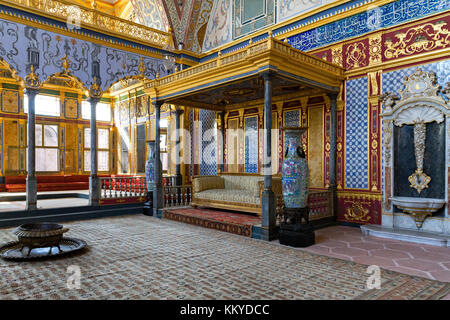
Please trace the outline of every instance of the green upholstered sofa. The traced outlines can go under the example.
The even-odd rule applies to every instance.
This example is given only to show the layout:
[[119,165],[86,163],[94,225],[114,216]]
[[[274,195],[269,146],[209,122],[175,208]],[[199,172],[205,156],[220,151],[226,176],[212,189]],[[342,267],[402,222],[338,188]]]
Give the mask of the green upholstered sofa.
[[[209,207],[254,213],[261,215],[261,198],[264,187],[264,176],[251,174],[224,174],[217,176],[197,176],[193,177],[193,186],[192,207],[200,206]],[[281,196],[282,192],[281,182],[281,178],[277,177],[273,177],[273,190],[276,195]]]

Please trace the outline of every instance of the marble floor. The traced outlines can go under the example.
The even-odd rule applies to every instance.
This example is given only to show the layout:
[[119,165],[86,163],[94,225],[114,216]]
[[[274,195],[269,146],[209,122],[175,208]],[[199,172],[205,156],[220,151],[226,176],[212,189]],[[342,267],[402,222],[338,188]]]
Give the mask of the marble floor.
[[[89,200],[84,198],[74,197],[73,194],[82,194],[86,195],[90,194],[88,190],[77,190],[73,191],[60,191],[42,192],[38,192],[38,196],[43,195],[60,195],[64,194],[71,195],[66,198],[48,199],[38,199],[38,209],[45,209],[62,208],[71,207],[86,206],[89,204]],[[14,193],[0,192],[0,212],[4,212],[19,211],[25,210],[26,204],[24,200],[12,201],[7,198],[12,196],[17,197],[25,197],[27,193]]]
[[326,228],[316,231],[316,244],[303,250],[319,254],[351,261],[367,265],[377,265],[382,268],[403,273],[427,278],[444,282],[450,282],[450,248],[425,245],[395,240],[380,238],[369,236],[364,236],[359,228],[355,228],[342,226],[335,226]]

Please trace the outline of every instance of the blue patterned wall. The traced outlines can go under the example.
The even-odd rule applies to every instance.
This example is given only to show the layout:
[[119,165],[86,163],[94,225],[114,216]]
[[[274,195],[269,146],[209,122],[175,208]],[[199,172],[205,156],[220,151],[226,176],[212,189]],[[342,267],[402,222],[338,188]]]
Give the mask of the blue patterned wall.
[[[205,110],[201,109],[200,112],[200,117],[202,132],[203,141],[201,142],[202,148],[202,162],[199,167],[199,175],[217,175],[217,136],[216,123],[216,111]],[[212,129],[212,131],[208,131]]]
[[[31,65],[35,65],[37,74],[43,82],[50,76],[63,70],[61,59],[66,55],[70,61],[70,71],[83,82],[86,87],[91,87],[95,75],[98,79],[103,90],[107,89],[110,85],[125,77],[140,74],[139,68],[141,56],[133,53],[115,49],[48,31],[5,20],[0,19],[0,49],[1,57],[16,70],[22,79],[30,72]],[[161,60],[143,56],[146,69],[146,76],[152,80],[158,71],[162,77],[167,74]]]
[[345,184],[346,188],[363,189],[368,189],[368,163],[369,161],[368,146],[368,81],[367,77],[347,81],[346,88],[346,160],[345,169],[346,167]]
[[[289,43],[296,48],[305,51],[309,50],[354,37],[370,32],[374,30],[388,27],[441,12],[450,8],[450,0],[400,0],[351,16],[288,38]],[[275,30],[275,35],[287,28],[291,29],[299,26],[309,21],[318,20],[330,13],[336,11],[337,7],[296,22],[278,30]],[[343,4],[342,8],[348,4]]]
[[245,173],[258,173],[258,120],[257,115],[253,117],[249,117],[245,118]]
[[446,60],[413,67],[383,73],[382,82],[382,92],[396,92],[399,96],[399,91],[404,89],[404,78],[409,76],[415,72],[419,68],[426,72],[434,72],[436,75],[439,84],[443,87],[445,87],[446,83],[450,82],[450,60]]

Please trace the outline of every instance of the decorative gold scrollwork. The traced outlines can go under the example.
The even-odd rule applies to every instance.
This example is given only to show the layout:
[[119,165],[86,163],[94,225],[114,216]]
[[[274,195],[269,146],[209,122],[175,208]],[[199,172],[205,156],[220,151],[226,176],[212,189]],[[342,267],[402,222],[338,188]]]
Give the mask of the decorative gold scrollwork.
[[429,51],[439,48],[446,48],[450,43],[450,31],[444,27],[448,24],[442,20],[436,23],[428,23],[410,29],[403,33],[395,34],[398,41],[394,43],[393,41],[389,39],[385,41],[386,49],[383,55],[388,59],[392,59],[404,55],[411,55],[417,53]]
[[346,52],[347,57],[346,60],[347,66],[355,68],[362,67],[366,58],[366,52],[365,54],[366,46],[361,42],[357,43],[355,43],[348,46]]
[[347,208],[346,212],[345,217],[348,221],[353,221],[363,223],[369,222],[371,218],[370,214],[369,213],[369,209],[363,207],[363,205],[359,202],[354,202],[351,207],[352,208]]
[[93,83],[89,91],[90,97],[95,99],[99,99],[102,97],[103,93],[103,92],[100,87],[98,83],[98,81],[97,77],[94,77]]
[[42,83],[40,79],[35,72],[35,68],[34,65],[31,65],[31,69],[29,74],[26,76],[25,81],[25,85],[27,88],[39,90],[42,84]]
[[381,33],[370,38],[369,39],[369,64],[371,65],[378,64],[382,62],[382,46]]

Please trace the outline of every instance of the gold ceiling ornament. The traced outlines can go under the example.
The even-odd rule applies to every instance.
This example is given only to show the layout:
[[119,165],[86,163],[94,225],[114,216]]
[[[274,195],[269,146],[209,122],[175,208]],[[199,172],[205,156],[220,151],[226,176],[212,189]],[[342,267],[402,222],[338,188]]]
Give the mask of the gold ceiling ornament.
[[369,213],[370,213],[369,209],[363,207],[363,205],[359,202],[354,202],[350,208],[347,208],[346,212],[344,216],[349,221],[353,221],[361,223],[365,223],[370,221],[371,218]]
[[62,59],[61,57],[62,64],[62,68],[63,66],[64,70],[63,72],[67,74],[70,74],[70,70],[69,69],[71,65],[71,61],[68,58],[66,54]]
[[141,55],[139,68],[140,74],[140,75],[143,79],[145,77],[145,73],[147,69],[146,68],[144,61],[144,59]]
[[244,96],[253,94],[257,91],[255,89],[251,88],[240,88],[236,89],[233,89],[224,91],[223,94],[226,96]]
[[92,86],[91,87],[89,90],[89,95],[90,97],[95,99],[99,99],[102,97],[103,93],[98,83],[98,81],[97,77],[94,77]]
[[34,65],[31,65],[30,69],[30,73],[26,76],[25,81],[25,87],[30,89],[34,89],[37,90],[41,88],[42,83],[40,79],[36,73],[35,74],[35,69]]
[[391,59],[404,55],[411,55],[422,52],[426,52],[440,48],[446,48],[450,43],[450,31],[446,28],[447,24],[445,21],[439,21],[435,23],[426,23],[409,29],[405,32],[396,34],[397,41],[394,43],[391,39],[387,39],[385,42],[386,49],[384,54],[386,58]]

